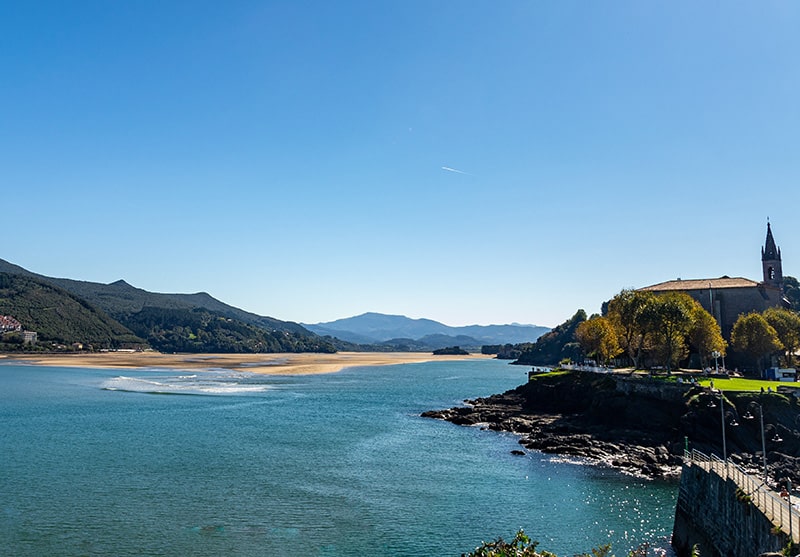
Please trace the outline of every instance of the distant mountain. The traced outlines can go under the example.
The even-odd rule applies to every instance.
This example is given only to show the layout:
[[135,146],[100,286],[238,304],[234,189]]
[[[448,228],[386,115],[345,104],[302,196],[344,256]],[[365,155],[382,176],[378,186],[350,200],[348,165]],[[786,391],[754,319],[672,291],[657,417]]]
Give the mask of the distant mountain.
[[516,344],[526,342],[534,342],[543,334],[549,331],[549,328],[531,325],[499,325],[452,327],[430,319],[412,319],[404,316],[375,313],[366,313],[361,315],[329,322],[314,324],[304,324],[305,328],[320,335],[328,335],[345,341],[363,344],[376,344],[389,342],[395,344],[412,341],[417,345],[434,348],[440,348],[453,345],[476,347],[486,344]]
[[48,277],[31,272],[23,268],[0,259],[0,272],[41,282],[68,293],[85,306],[117,321],[132,337],[134,332],[155,348],[165,351],[208,352],[334,352],[335,348],[333,344],[297,324],[254,314],[226,304],[205,293],[187,294],[165,294],[149,292],[135,287],[122,280],[107,284]]

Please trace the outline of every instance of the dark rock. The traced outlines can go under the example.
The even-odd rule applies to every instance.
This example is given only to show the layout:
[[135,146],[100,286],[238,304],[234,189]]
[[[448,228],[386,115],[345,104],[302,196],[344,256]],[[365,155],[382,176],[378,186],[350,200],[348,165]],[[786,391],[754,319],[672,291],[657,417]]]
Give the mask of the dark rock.
[[[722,453],[718,407],[712,408],[707,405],[715,396],[707,389],[657,381],[651,378],[574,372],[567,374],[542,375],[506,393],[466,401],[468,406],[424,413],[423,416],[446,420],[462,425],[487,424],[488,429],[521,434],[520,444],[527,449],[587,458],[638,474],[659,477],[679,471],[687,438],[691,448],[718,455]],[[763,407],[770,475],[774,478],[788,478],[796,485],[800,485],[800,403],[796,398],[770,394],[729,392],[724,395],[735,416],[741,417],[757,403]],[[734,462],[744,467],[757,469],[761,467],[761,440],[758,420],[737,419],[739,426],[728,430],[727,444],[728,454]],[[777,435],[782,439],[781,443],[768,441]]]

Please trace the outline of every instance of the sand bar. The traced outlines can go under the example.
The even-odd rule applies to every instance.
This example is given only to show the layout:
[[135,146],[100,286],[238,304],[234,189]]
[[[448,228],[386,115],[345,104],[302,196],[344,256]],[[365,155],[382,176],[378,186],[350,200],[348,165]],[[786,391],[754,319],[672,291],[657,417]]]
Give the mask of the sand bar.
[[334,354],[302,353],[256,354],[164,354],[156,352],[104,352],[87,354],[0,354],[0,363],[20,362],[31,365],[92,368],[154,368],[195,370],[212,369],[225,369],[277,375],[294,375],[332,373],[348,367],[393,365],[407,363],[448,360],[484,359],[492,357],[476,354],[465,356],[435,356],[430,353],[388,352],[341,352]]

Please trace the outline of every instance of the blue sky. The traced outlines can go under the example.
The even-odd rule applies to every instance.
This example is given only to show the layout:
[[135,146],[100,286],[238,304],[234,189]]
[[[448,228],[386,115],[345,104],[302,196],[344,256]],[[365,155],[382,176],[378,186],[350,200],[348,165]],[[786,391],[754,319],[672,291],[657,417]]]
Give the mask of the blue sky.
[[623,287],[640,287],[670,279],[739,276],[760,279],[760,251],[769,217],[789,275],[800,276],[800,245],[796,217],[800,192],[800,3],[781,2],[445,0],[232,2],[0,1],[0,181],[4,235],[0,257],[42,274],[102,282],[123,278],[138,287],[161,292],[208,292],[227,303],[281,319],[311,323],[374,311],[435,319],[453,325],[519,322],[555,326],[581,307],[591,313]]

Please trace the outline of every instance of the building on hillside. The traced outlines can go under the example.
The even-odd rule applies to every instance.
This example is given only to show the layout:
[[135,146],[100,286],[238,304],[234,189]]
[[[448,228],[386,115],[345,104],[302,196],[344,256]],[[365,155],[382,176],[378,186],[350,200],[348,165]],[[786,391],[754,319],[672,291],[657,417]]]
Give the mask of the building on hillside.
[[14,318],[10,316],[6,316],[0,315],[0,333],[11,332],[15,332],[22,331],[23,327],[22,327],[21,323]]
[[765,244],[761,251],[763,278],[761,282],[739,277],[733,278],[726,276],[718,278],[684,280],[678,279],[644,287],[639,290],[659,293],[674,291],[684,292],[700,303],[719,323],[724,337],[729,340],[733,326],[740,315],[755,311],[761,312],[770,307],[788,307],[788,302],[783,295],[783,278],[781,253],[775,242],[769,222]]
[[31,331],[23,331],[22,336],[23,334],[23,344],[35,344],[38,340],[38,333]]

